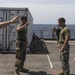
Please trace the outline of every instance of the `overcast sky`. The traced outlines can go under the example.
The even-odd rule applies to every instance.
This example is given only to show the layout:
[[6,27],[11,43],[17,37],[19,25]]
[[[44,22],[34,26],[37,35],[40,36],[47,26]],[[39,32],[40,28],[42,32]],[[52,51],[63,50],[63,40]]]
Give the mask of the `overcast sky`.
[[0,7],[24,7],[22,8],[27,7],[28,7],[33,17],[35,25],[36,24],[57,24],[57,19],[61,17],[64,17],[66,19],[66,23],[69,24],[75,24],[75,0],[0,0]]

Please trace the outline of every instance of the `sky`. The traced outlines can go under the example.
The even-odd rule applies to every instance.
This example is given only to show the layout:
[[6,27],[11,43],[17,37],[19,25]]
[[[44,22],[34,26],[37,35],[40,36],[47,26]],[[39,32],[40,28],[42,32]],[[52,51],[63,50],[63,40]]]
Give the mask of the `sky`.
[[25,8],[27,7],[32,15],[33,19],[33,23],[36,24],[57,24],[58,22],[57,23],[58,18],[63,17],[66,19],[66,24],[75,24],[75,0],[0,0],[0,7],[18,7],[22,8],[20,7]]

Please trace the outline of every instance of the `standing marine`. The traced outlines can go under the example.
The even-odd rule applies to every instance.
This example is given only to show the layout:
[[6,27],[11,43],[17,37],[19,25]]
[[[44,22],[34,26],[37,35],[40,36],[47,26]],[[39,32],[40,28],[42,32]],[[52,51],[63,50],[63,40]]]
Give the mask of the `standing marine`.
[[24,64],[26,57],[26,47],[27,43],[26,32],[26,26],[29,25],[29,21],[28,23],[27,18],[26,16],[22,16],[21,19],[21,23],[17,25],[17,29],[15,30],[17,30],[17,34],[16,47],[16,56],[15,69],[15,75],[20,75],[20,72],[24,72],[25,73],[29,72],[29,70],[25,68],[24,69]]
[[59,42],[58,47],[60,50],[60,59],[62,67],[62,72],[57,74],[61,75],[70,75],[69,61],[69,53],[70,47],[69,43],[70,35],[70,29],[66,26],[65,21],[65,19],[63,18],[59,18],[58,20],[58,24],[61,28],[62,27],[59,38]]

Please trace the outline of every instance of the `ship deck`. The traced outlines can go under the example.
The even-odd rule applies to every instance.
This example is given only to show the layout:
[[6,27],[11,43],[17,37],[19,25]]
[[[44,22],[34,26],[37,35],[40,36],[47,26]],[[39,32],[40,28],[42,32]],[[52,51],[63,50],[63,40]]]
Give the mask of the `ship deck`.
[[[35,46],[35,53],[33,54],[27,54],[25,64],[24,62],[24,67],[28,69],[29,69],[29,73],[19,73],[22,75],[51,75],[55,73],[55,75],[56,75],[58,74],[56,73],[61,71],[61,64],[59,58],[60,60],[59,56],[60,58],[60,51],[57,47],[57,41],[55,40],[40,40],[42,41],[38,41]],[[15,59],[15,54],[0,54],[0,75],[14,75],[14,71],[15,67],[14,69]],[[70,73],[71,75],[75,75],[75,64],[73,63],[73,59],[75,56],[75,41],[73,40],[74,41],[70,41],[70,46],[71,44],[70,51],[70,61],[69,59],[70,67]]]

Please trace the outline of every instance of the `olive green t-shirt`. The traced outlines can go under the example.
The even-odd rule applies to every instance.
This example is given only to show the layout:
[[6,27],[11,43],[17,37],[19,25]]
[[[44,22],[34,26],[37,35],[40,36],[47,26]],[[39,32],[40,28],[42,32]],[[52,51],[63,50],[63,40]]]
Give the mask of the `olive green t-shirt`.
[[59,43],[60,43],[64,42],[65,38],[65,36],[70,36],[70,31],[68,27],[65,27],[61,30],[59,38]]
[[[26,40],[26,28],[22,29],[21,31],[17,31],[17,39]],[[22,26],[22,24],[18,24],[17,28]]]

